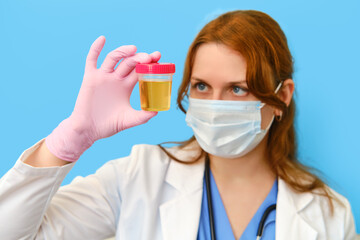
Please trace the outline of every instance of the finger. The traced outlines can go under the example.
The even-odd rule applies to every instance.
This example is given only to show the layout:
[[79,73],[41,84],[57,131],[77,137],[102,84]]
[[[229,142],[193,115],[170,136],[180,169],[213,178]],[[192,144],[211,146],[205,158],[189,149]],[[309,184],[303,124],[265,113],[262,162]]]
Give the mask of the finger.
[[127,119],[127,120],[124,124],[124,129],[130,128],[136,126],[143,124],[147,122],[152,118],[158,114],[158,112],[146,111],[142,110],[138,111],[139,110],[133,110],[130,115],[131,117],[131,119]]
[[132,92],[135,86],[138,81],[138,75],[135,70],[135,69],[127,76],[127,80],[128,88],[131,89]]
[[152,63],[155,63],[159,61],[161,57],[161,53],[158,51],[151,53],[150,55],[152,59]]
[[136,46],[132,45],[124,45],[126,46],[122,46],[114,50],[107,55],[101,67],[104,71],[109,72],[113,72],[116,65],[121,59],[129,57],[134,55],[137,49],[136,50]]
[[87,56],[85,68],[97,68],[97,63],[98,57],[101,51],[102,50],[106,40],[104,36],[100,36],[94,41],[90,48],[89,52]]
[[115,71],[118,76],[122,78],[126,76],[132,71],[134,70],[135,66],[139,63],[150,63],[152,60],[151,56],[149,54],[143,53],[137,53],[137,54],[131,57],[125,58],[118,66]]

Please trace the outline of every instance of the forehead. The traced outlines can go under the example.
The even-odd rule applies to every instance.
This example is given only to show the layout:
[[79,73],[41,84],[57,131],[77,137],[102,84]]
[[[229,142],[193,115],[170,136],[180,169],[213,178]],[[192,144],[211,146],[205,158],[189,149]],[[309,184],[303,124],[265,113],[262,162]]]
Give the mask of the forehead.
[[192,77],[196,77],[202,79],[210,81],[214,80],[219,81],[242,81],[246,80],[246,62],[244,58],[241,54],[230,48],[222,44],[210,43],[201,44],[196,53],[192,73]]

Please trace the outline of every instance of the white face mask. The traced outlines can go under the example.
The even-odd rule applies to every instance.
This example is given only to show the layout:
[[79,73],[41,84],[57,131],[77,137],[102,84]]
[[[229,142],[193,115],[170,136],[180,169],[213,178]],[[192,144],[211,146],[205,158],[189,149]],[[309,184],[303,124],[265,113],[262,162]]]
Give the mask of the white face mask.
[[[196,99],[189,97],[189,105],[185,120],[188,126],[192,128],[196,139],[203,150],[213,155],[226,158],[235,158],[243,156],[255,148],[262,140],[271,126],[274,116],[266,129],[261,130],[261,108],[265,105],[259,101],[233,101]],[[280,84],[275,92],[282,86]]]

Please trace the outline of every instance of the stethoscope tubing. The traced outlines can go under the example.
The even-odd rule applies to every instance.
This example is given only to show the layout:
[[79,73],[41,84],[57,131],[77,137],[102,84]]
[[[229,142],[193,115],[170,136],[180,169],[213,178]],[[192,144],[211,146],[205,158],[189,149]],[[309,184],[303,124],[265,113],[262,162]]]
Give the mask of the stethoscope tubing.
[[[211,192],[210,181],[210,169],[209,162],[210,162],[208,154],[206,154],[205,163],[205,176],[206,190],[207,198],[208,210],[209,214],[210,226],[211,240],[216,240],[215,230],[215,226],[213,212]],[[265,210],[260,221],[257,232],[257,236],[256,240],[260,240],[262,236],[266,219],[272,211],[276,209],[276,204],[272,204]]]
[[209,211],[210,226],[211,238],[212,240],[216,240],[215,231],[214,221],[212,203],[211,193],[210,182],[210,175],[209,170],[210,172],[209,162],[209,158],[207,154],[206,155],[206,160],[205,175],[206,187],[207,195],[208,213]]

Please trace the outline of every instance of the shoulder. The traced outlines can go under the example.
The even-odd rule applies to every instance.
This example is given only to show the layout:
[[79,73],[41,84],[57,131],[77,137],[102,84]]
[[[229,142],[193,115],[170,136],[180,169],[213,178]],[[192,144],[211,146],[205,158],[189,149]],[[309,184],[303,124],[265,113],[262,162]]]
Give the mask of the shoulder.
[[[295,190],[287,183],[283,179],[279,179],[279,192],[283,198],[284,198],[295,206],[297,211],[300,211],[309,207],[320,208],[327,214],[331,215],[331,207],[330,202],[328,197],[324,195],[322,190],[318,189],[311,192],[299,192]],[[337,192],[333,189],[326,185],[325,188],[328,192],[331,197],[331,202],[333,206],[334,212],[336,214],[340,214],[349,210],[350,206],[349,202],[344,196]]]
[[111,170],[118,175],[123,176],[129,176],[134,174],[138,170],[145,167],[164,165],[168,164],[170,160],[166,154],[159,146],[155,145],[143,144],[133,146],[129,155],[124,157],[119,158],[108,161],[105,165],[97,171],[103,171],[104,169]]
[[340,194],[330,187],[326,186],[332,199],[331,200],[331,205],[329,199],[325,196],[316,192],[312,193],[314,200],[307,211],[308,216],[315,216],[310,212],[317,213],[316,218],[324,222],[324,227],[329,236],[335,236],[337,235],[343,239],[355,239],[356,234],[355,229],[355,225],[354,218],[352,213],[351,206],[347,198]]
[[157,145],[143,144],[139,144],[133,146],[129,155],[128,156],[112,160],[105,164],[104,167],[113,169],[117,174],[121,174],[130,178],[140,172],[157,173],[164,171],[166,171],[170,163],[174,161],[166,152],[167,152],[178,159],[186,161],[191,160],[192,156],[196,156],[195,151],[198,151],[198,145],[190,144],[189,146],[183,147],[175,146],[167,148],[162,149]]
[[321,191],[316,191],[309,193],[313,196],[313,200],[310,205],[311,208],[320,208],[325,217],[330,220],[342,219],[344,222],[348,216],[351,215],[351,207],[349,202],[347,198],[328,186],[326,186],[326,188],[331,198],[331,200],[326,196],[323,195]]
[[157,145],[139,144],[141,145],[134,145],[131,150],[130,154],[127,156],[114,159],[107,162],[101,167],[93,175],[89,175],[86,179],[94,178],[99,184],[109,198],[117,199],[117,201],[127,195],[135,189],[143,188],[144,186],[148,186],[148,183],[154,184],[156,180],[160,180],[169,165],[170,159]]
[[[142,145],[134,145],[130,153],[127,157],[115,159],[105,164],[102,168],[98,170],[102,180],[102,184],[108,192],[117,192],[124,197],[128,199],[136,199],[138,198],[147,199],[151,196],[158,196],[160,192],[168,191],[172,192],[172,189],[168,189],[164,182],[175,178],[177,179],[181,176],[185,175],[189,172],[195,172],[199,169],[191,165],[185,164],[177,162],[169,157],[158,145],[140,144]],[[188,148],[179,148],[178,146],[164,149],[167,151],[173,156],[181,160],[191,159],[192,151]],[[134,192],[134,189],[142,190]]]
[[281,180],[279,182],[279,194],[281,193],[282,202],[287,202],[299,215],[306,222],[315,230],[319,233],[320,236],[338,236],[342,239],[353,239],[355,236],[355,227],[354,220],[349,201],[344,196],[327,186],[326,187],[332,198],[331,203],[328,197],[324,196],[321,191],[307,192],[301,193],[294,190],[287,184]]

